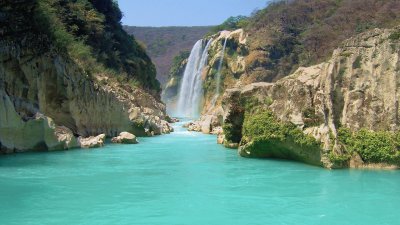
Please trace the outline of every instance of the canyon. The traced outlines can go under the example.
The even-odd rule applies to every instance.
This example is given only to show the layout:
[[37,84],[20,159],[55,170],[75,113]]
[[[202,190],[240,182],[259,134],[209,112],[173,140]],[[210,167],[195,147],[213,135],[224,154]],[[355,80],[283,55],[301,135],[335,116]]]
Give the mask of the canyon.
[[[250,54],[246,42],[246,34],[241,30],[229,32],[225,31],[211,37],[210,56],[207,64],[203,66],[204,97],[201,118],[188,126],[190,130],[221,135],[218,140],[227,147],[238,148],[240,156],[249,157],[273,157],[293,159],[329,168],[354,167],[375,167],[392,168],[398,165],[399,153],[395,148],[389,151],[390,157],[387,162],[378,159],[363,161],[364,156],[362,151],[351,151],[341,139],[339,130],[347,129],[351,132],[357,132],[361,130],[398,132],[399,111],[398,102],[399,85],[397,75],[399,68],[399,43],[395,36],[399,31],[399,27],[394,29],[377,29],[366,32],[344,41],[334,52],[330,59],[320,64],[308,67],[300,67],[292,74],[275,82],[253,82],[257,79],[246,72],[246,61]],[[295,125],[289,129],[300,129],[306,138],[311,137],[316,141],[311,146],[291,140],[290,134],[285,133],[283,139],[270,138],[257,140],[255,133],[246,136],[246,121],[262,112],[271,112],[277,123],[289,123]],[[218,82],[220,52],[224,49],[224,41],[227,40],[226,60],[223,72],[223,81],[221,87],[215,87]],[[215,101],[215,90],[225,90],[224,94]],[[259,127],[253,132],[257,133],[263,127]],[[282,151],[274,151],[274,147]],[[265,123],[266,127],[273,125]]]

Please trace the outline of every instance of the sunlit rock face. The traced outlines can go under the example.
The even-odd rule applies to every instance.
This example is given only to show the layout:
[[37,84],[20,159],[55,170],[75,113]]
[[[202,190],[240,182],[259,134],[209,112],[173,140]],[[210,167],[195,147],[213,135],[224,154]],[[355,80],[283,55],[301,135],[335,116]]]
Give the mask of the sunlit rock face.
[[171,128],[166,121],[165,105],[154,95],[139,88],[134,88],[116,80],[105,73],[93,74],[89,75],[72,59],[64,51],[57,49],[47,36],[36,32],[30,22],[30,12],[34,11],[35,4],[28,1],[20,1],[6,11],[5,20],[12,18],[15,19],[15,26],[10,27],[5,26],[0,29],[4,37],[0,42],[0,145],[3,152],[9,152],[35,150],[53,150],[77,147],[76,137],[96,136],[103,133],[110,138],[123,131],[127,131],[138,136],[151,135],[156,135],[170,132]]
[[226,88],[242,82],[240,78],[244,78],[245,68],[245,57],[248,53],[246,42],[246,35],[242,29],[234,31],[223,31],[207,38],[207,40],[199,40],[193,47],[191,54],[187,60],[183,61],[179,67],[185,69],[177,69],[175,74],[171,74],[164,93],[164,101],[169,102],[168,107],[172,114],[196,118],[215,106],[218,107],[223,92]]
[[[274,83],[255,83],[239,88],[228,89],[225,93],[222,102],[225,123],[231,124],[234,129],[242,129],[244,113],[249,103],[263,107],[273,112],[279,120],[293,123],[306,134],[314,137],[322,143],[321,153],[333,151],[337,154],[341,154],[342,150],[336,139],[338,127],[346,127],[353,131],[363,128],[376,131],[384,130],[389,131],[397,131],[399,127],[399,87],[398,77],[400,65],[399,56],[400,45],[398,41],[390,38],[392,34],[398,30],[389,29],[383,30],[377,29],[362,34],[346,41],[338,48],[334,52],[330,60],[321,64],[305,68],[300,68],[293,74]],[[323,157],[325,167],[331,166]]]

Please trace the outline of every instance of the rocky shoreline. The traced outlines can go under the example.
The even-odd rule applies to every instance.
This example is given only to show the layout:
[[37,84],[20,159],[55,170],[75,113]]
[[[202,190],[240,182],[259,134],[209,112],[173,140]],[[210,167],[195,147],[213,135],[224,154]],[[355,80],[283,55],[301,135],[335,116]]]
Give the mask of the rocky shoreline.
[[[79,146],[78,139],[83,143],[90,142],[82,146],[102,146],[101,142],[105,137],[112,138],[125,131],[138,136],[149,136],[165,134],[174,131],[168,122],[165,104],[161,102],[155,78],[154,66],[144,51],[137,46],[129,53],[131,58],[118,73],[100,62],[94,62],[90,65],[85,65],[85,58],[96,57],[95,53],[90,51],[92,43],[80,43],[74,33],[69,33],[58,26],[74,26],[62,22],[54,12],[57,8],[57,4],[51,5],[45,5],[25,0],[16,2],[7,2],[0,4],[3,14],[0,24],[0,33],[2,37],[0,44],[0,152],[7,153],[43,150],[50,151],[68,149]],[[121,25],[104,19],[103,23],[109,26],[108,33],[117,32],[122,40],[133,45],[137,43],[123,31]],[[60,22],[57,27],[51,28],[60,30],[43,30],[42,24],[36,22],[48,23],[48,20],[36,20],[44,13],[50,14],[52,20]],[[52,32],[56,31],[76,42],[60,47],[59,36],[54,36]],[[68,49],[73,44],[80,44],[80,50],[86,50],[88,55],[82,57],[78,54],[72,54],[74,49]],[[142,78],[149,82],[140,85],[131,82]],[[104,4],[114,10],[112,1],[105,1]],[[96,71],[91,67],[97,67]],[[81,21],[87,23],[91,21]],[[90,5],[94,7],[99,5]]]
[[[393,29],[376,29],[361,34],[344,42],[340,47],[335,50],[331,58],[324,63],[317,65],[299,69],[292,74],[273,83],[263,82],[252,83],[245,85],[241,77],[235,83],[227,84],[228,88],[216,105],[209,104],[209,98],[206,99],[201,118],[187,125],[188,130],[218,135],[217,142],[229,148],[238,149],[240,155],[246,157],[269,157],[288,158],[282,152],[268,153],[269,149],[261,146],[268,142],[261,142],[257,149],[264,149],[265,153],[253,155],[249,147],[255,137],[243,137],[243,129],[250,129],[244,123],[261,112],[267,111],[271,112],[280,127],[287,123],[295,125],[303,134],[304,138],[311,137],[320,144],[316,152],[314,164],[329,168],[397,169],[400,164],[387,161],[368,161],[366,153],[359,149],[349,152],[347,144],[342,143],[340,131],[345,128],[354,133],[367,129],[373,134],[377,132],[384,131],[393,134],[399,130],[399,114],[398,99],[399,87],[396,76],[399,65],[398,49],[400,49],[399,42],[390,38],[399,28]],[[295,152],[302,147],[278,145],[296,160],[305,156],[306,152]],[[228,40],[243,44],[243,40],[233,36]],[[228,57],[228,66],[230,69],[234,62]],[[399,152],[394,151],[391,157],[395,160]],[[374,141],[380,141],[373,136]],[[218,38],[214,43],[219,43]],[[307,157],[303,160],[308,161]]]

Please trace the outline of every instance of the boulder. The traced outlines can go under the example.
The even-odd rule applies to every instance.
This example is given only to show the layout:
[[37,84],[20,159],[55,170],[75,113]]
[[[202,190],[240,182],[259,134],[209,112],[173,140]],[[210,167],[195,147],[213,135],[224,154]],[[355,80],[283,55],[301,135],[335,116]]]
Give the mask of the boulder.
[[50,131],[49,135],[45,135],[45,140],[48,150],[59,150],[66,149],[77,148],[79,147],[78,142],[73,133],[70,129],[64,126],[57,126],[53,129],[55,130]]
[[177,118],[173,118],[175,117],[171,118],[171,123],[174,123],[179,122],[181,121]]
[[114,143],[131,144],[137,144],[138,142],[136,136],[128,132],[121,132],[119,135],[119,136],[113,138],[110,140]]
[[354,152],[352,155],[352,156],[349,163],[350,168],[363,168],[364,164],[364,162],[361,157],[358,153]]
[[81,148],[96,148],[104,146],[104,143],[106,136],[105,134],[101,134],[97,136],[91,136],[86,138],[80,137],[78,138],[78,142]]
[[210,134],[216,135],[221,136],[219,135],[223,134],[223,128],[221,126],[217,126],[216,128],[215,126]]
[[220,133],[217,137],[217,144],[223,144],[224,143],[225,135],[221,134]]
[[165,121],[169,123],[174,123],[179,122],[181,121],[177,118],[173,117],[171,117],[167,115],[165,118]]
[[[239,143],[235,143],[227,142],[225,139],[223,143],[224,147],[231,149],[238,149],[239,147]],[[241,150],[239,148],[238,152],[239,150],[239,154]]]
[[162,133],[167,134],[168,134],[174,131],[173,127],[171,127],[169,123],[166,121],[162,121],[161,124]]
[[211,115],[206,115],[203,119],[201,122],[200,120],[201,132],[205,134],[209,134],[212,130],[211,125],[213,118],[213,116]]
[[199,121],[194,121],[196,122],[190,122],[188,126],[188,131],[192,131],[199,132],[201,131],[201,125]]

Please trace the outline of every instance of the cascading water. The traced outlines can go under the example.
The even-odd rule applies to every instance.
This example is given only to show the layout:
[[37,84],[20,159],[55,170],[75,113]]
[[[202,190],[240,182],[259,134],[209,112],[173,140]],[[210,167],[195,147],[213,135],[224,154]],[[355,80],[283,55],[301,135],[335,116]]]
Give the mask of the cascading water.
[[212,105],[214,106],[220,94],[220,90],[221,76],[221,71],[223,63],[225,52],[227,41],[227,36],[224,41],[223,47],[220,54],[220,61],[219,61],[217,73],[216,78],[216,92],[211,102]]
[[222,50],[220,54],[221,54],[219,63],[218,68],[216,82],[216,96],[218,96],[220,95],[220,91],[221,75],[221,71],[225,54],[225,52],[227,41],[227,37],[226,37],[224,42]]
[[208,56],[208,50],[212,40],[211,38],[203,49],[204,41],[202,40],[197,41],[191,51],[184,73],[182,80],[179,94],[177,112],[178,116],[191,117],[196,117],[199,115],[199,111],[200,103],[202,99],[203,91],[201,75],[202,71],[205,66],[207,62]]

